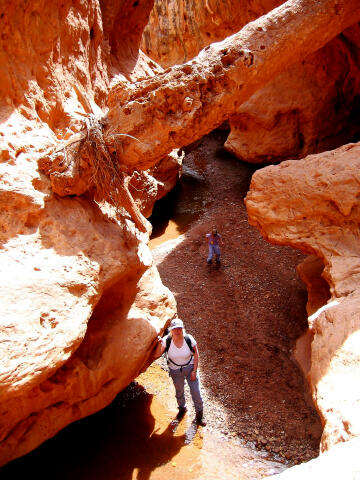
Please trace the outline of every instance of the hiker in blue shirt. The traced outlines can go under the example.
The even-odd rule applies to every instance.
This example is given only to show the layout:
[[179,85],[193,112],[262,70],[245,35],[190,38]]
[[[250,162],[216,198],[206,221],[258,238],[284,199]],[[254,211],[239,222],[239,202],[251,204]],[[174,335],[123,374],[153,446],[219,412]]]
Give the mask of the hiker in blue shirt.
[[199,358],[199,354],[197,344],[194,338],[185,332],[183,321],[178,318],[172,320],[169,329],[170,333],[163,338],[158,337],[159,342],[154,354],[155,357],[159,357],[165,352],[167,353],[169,369],[169,373],[174,383],[179,412],[176,419],[181,420],[187,411],[184,390],[185,378],[189,386],[196,413],[196,422],[200,425],[205,426],[206,424],[203,414],[203,401],[200,388],[200,381],[198,372]]

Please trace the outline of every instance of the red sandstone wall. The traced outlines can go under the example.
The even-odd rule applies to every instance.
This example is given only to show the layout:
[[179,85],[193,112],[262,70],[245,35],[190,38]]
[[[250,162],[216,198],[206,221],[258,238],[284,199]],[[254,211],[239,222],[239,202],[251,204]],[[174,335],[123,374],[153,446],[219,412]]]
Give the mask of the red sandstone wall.
[[[126,81],[162,70],[143,55],[137,55],[141,31],[153,2],[142,1],[138,10],[132,2],[66,0],[61,1],[0,2],[0,241],[0,295],[1,301],[0,336],[0,465],[26,453],[70,423],[104,407],[134,378],[147,360],[155,337],[176,311],[174,298],[161,282],[147,246],[148,233],[139,234],[126,210],[119,216],[107,205],[96,204],[91,198],[60,198],[52,192],[50,180],[39,168],[38,161],[83,127],[90,112],[99,118],[105,114],[108,89],[114,75]],[[147,172],[147,185],[151,185],[153,196],[138,205],[149,212],[156,197],[171,187],[176,175],[166,177],[160,169],[159,182]]]

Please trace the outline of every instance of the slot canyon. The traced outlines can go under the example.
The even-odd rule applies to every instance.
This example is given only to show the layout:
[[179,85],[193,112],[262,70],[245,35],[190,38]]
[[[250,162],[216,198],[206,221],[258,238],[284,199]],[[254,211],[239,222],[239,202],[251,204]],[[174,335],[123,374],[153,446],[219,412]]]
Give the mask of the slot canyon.
[[[1,41],[0,113],[1,285],[0,346],[0,478],[15,479],[30,473],[38,478],[71,479],[240,479],[360,478],[357,450],[360,444],[360,292],[359,214],[360,210],[360,7],[358,0],[249,0],[234,2],[226,0],[63,0],[2,0],[0,8]],[[200,370],[207,426],[195,424],[191,396],[186,392],[189,411],[181,422],[176,421],[177,405],[165,358],[152,359],[158,339],[177,315],[197,341],[200,354]],[[222,237],[221,263],[208,265],[206,235],[215,225]]]

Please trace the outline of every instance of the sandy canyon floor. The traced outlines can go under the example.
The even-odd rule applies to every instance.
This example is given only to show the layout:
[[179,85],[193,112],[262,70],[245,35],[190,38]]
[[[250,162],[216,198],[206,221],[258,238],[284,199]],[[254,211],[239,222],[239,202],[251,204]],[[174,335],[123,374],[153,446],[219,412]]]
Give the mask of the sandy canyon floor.
[[[156,247],[156,237],[151,242],[162,280],[176,296],[179,316],[184,320],[187,330],[195,336],[200,350],[202,380],[208,400],[206,412],[209,428],[254,444],[258,448],[295,463],[301,462],[317,456],[321,430],[320,420],[311,403],[303,375],[291,357],[295,342],[306,330],[306,291],[296,272],[296,266],[305,257],[293,249],[271,245],[262,238],[258,231],[249,225],[243,200],[248,190],[251,177],[256,167],[241,163],[221,148],[225,132],[217,131],[203,139],[186,158],[182,186],[177,195],[172,216],[179,232],[186,230],[176,247],[170,251],[171,241]],[[223,240],[221,267],[206,264],[207,250],[205,235],[215,224]],[[169,201],[163,200],[165,210],[169,209]],[[187,226],[183,224],[184,218],[190,222]],[[162,212],[153,213],[161,218]]]
[[[70,426],[30,454],[0,469],[1,479],[23,478],[26,473],[39,478],[93,480],[161,479],[170,477],[174,480],[191,479],[258,479],[281,471],[291,465],[317,456],[321,432],[321,424],[309,397],[304,379],[292,356],[295,340],[306,331],[306,290],[296,274],[296,266],[304,257],[292,249],[270,245],[249,225],[243,200],[248,190],[251,176],[257,167],[241,163],[222,149],[225,133],[217,130],[187,151],[182,181],[169,196],[158,203],[151,220],[155,226],[150,244],[163,281],[176,296],[179,315],[184,321],[187,329],[197,340],[201,358],[201,375],[206,406],[207,427],[196,427],[190,398],[188,415],[179,423],[173,421],[177,411],[173,387],[162,358],[157,361],[104,410]],[[222,261],[220,266],[206,264],[207,248],[204,235],[215,224],[223,238]]]

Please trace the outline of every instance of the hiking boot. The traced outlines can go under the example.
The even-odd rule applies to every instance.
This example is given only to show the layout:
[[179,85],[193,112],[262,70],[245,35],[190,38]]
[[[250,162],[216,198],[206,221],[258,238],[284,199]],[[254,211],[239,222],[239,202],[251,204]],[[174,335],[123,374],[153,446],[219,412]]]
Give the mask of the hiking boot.
[[207,264],[210,265],[212,264],[212,260],[207,260]]
[[176,419],[180,421],[183,418],[187,411],[187,408],[185,407],[179,407],[179,409],[178,413],[176,417]]
[[201,426],[206,426],[207,423],[203,415],[203,411],[200,411],[196,413],[196,423]]

